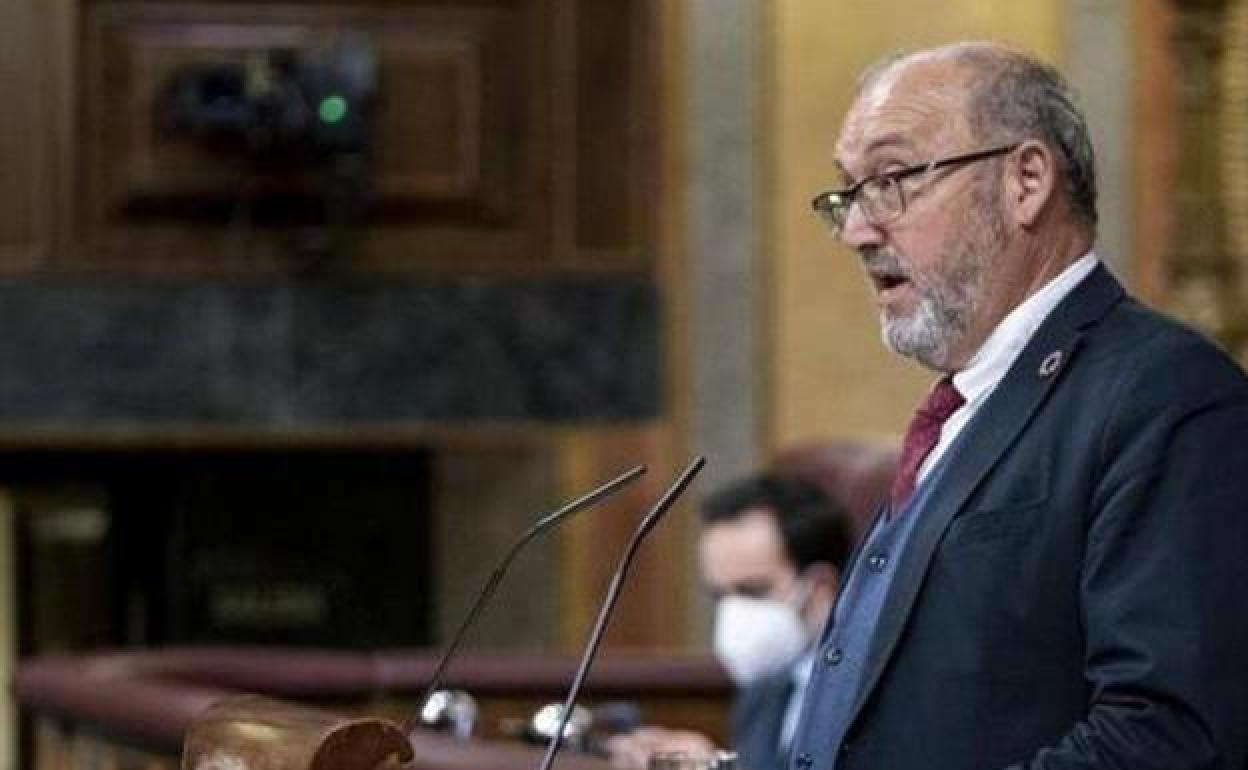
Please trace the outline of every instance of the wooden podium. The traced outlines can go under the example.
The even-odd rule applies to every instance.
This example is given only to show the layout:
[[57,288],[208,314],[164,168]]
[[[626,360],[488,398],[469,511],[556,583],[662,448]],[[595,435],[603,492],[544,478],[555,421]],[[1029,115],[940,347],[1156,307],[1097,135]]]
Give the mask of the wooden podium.
[[191,724],[184,741],[181,770],[375,770],[409,763],[413,758],[412,746],[399,728],[390,721],[378,718],[350,718],[266,697],[246,695],[224,699],[211,706]]
[[[539,766],[540,752],[531,747],[494,741],[461,741],[419,729],[406,737],[398,725],[386,719],[371,717],[347,717],[289,702],[251,695],[227,698],[209,707],[189,725],[183,747],[181,770],[520,770]],[[600,759],[570,754],[560,758],[559,766],[576,770],[604,770],[609,765]]]
[[[394,716],[409,713],[411,693],[421,692],[436,663],[435,654],[417,651],[332,652],[273,648],[172,648],[37,658],[21,662],[15,680],[15,694],[29,721],[32,744],[24,765],[34,770],[329,770],[530,770],[541,765],[542,748],[504,737],[490,728],[507,715],[530,715],[538,705],[558,700],[572,677],[576,661],[551,655],[467,655],[458,662],[453,684],[474,693],[482,707],[482,737],[465,740],[418,728],[405,735]],[[589,700],[618,699],[637,702],[655,722],[687,725],[711,734],[725,719],[733,688],[711,659],[651,656],[610,656],[599,661],[588,687]],[[609,770],[606,760],[569,751],[557,758],[558,770]]]

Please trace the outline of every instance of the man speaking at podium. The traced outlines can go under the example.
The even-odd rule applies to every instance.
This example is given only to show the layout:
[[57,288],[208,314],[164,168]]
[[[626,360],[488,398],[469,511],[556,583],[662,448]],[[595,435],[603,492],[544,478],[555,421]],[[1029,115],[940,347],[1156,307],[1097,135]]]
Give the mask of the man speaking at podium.
[[1074,770],[1244,770],[1248,762],[1248,383],[1237,365],[1200,336],[1129,298],[1095,253],[1096,195],[1093,153],[1085,123],[1061,75],[1028,55],[993,44],[957,44],[885,61],[865,74],[834,148],[842,183],[812,204],[861,262],[874,292],[886,345],[938,375],[910,426],[891,497],[852,563],[824,632],[788,762],[792,770]]

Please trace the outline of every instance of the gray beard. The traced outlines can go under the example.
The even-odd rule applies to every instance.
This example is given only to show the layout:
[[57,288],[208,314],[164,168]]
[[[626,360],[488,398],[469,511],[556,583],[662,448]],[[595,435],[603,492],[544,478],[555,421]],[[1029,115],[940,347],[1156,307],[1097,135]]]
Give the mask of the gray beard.
[[920,300],[910,316],[889,316],[881,311],[881,336],[885,345],[897,354],[913,358],[927,368],[938,371],[950,371],[955,367],[951,357],[964,340],[973,320],[978,317],[983,293],[984,278],[1008,240],[1003,214],[995,208],[994,189],[986,193],[976,190],[967,211],[966,219],[955,232],[966,234],[946,247],[950,271],[920,276],[910,274]]
[[959,302],[950,303],[949,298],[941,298],[930,294],[922,297],[913,314],[905,317],[891,317],[881,312],[881,336],[885,345],[895,353],[912,358],[928,368],[943,371],[947,369],[952,352],[965,334],[968,323],[969,310]]

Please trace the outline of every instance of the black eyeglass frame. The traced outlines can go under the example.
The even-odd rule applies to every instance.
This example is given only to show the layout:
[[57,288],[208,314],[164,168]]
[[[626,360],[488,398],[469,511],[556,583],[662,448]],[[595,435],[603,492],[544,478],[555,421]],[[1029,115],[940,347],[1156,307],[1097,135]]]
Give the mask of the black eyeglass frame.
[[[935,160],[896,170],[867,176],[847,188],[825,191],[815,196],[811,202],[812,209],[828,222],[835,232],[840,233],[851,209],[865,185],[881,179],[890,179],[898,188],[900,206],[896,214],[881,222],[864,210],[864,214],[873,225],[879,226],[895,220],[905,213],[906,203],[904,192],[899,183],[902,179],[931,172],[943,168],[970,163],[1009,153],[1018,148],[1023,142],[1016,142],[1011,144]],[[838,218],[836,211],[838,206],[843,214]]]

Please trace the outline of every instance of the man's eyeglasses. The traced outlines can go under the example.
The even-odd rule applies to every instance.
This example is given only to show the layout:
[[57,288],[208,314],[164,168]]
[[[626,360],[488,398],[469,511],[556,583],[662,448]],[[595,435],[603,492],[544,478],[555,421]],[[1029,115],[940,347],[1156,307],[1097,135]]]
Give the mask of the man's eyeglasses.
[[841,235],[853,204],[858,203],[862,213],[870,223],[876,226],[882,226],[898,219],[906,211],[906,201],[901,180],[925,174],[938,169],[965,164],[1009,153],[1018,147],[1020,142],[999,147],[955,156],[866,177],[847,188],[820,193],[812,201],[812,207],[825,221],[837,237]]

